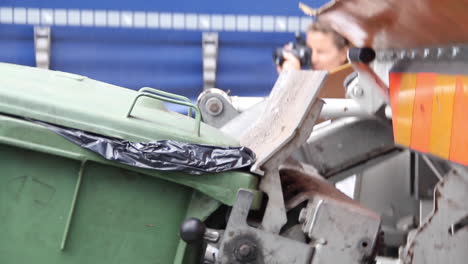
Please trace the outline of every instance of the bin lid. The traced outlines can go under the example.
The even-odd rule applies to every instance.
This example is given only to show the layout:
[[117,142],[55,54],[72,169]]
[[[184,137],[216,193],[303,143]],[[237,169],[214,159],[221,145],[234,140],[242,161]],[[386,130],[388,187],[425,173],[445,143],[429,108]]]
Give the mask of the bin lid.
[[95,133],[107,136],[135,141],[144,141],[168,139],[184,142],[224,146],[239,146],[238,141],[227,135],[217,129],[203,123],[200,124],[200,136],[196,132],[196,119],[166,109],[158,99],[145,97],[139,97],[129,117],[126,116],[136,97],[142,93],[133,90],[90,79],[84,76],[62,72],[4,63],[0,63],[0,113],[36,119],[42,121]]

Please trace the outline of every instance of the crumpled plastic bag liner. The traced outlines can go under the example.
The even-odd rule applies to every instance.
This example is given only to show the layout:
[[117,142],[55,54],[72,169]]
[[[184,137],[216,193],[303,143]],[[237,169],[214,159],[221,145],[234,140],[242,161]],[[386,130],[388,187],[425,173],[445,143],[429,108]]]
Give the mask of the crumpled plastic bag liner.
[[186,143],[170,140],[151,141],[147,143],[135,142],[114,138],[107,137],[75,129],[62,127],[39,121],[27,119],[42,125],[62,136],[68,140],[82,147],[97,153],[106,159],[137,167],[151,169],[166,171],[179,171],[194,174],[214,173],[249,167],[255,162],[255,154],[249,149],[245,147],[220,147],[207,145]]

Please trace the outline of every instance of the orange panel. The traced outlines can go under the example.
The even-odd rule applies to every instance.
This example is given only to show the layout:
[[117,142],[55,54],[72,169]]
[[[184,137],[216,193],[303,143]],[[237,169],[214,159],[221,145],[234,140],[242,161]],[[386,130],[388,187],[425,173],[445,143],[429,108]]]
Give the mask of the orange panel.
[[455,96],[453,112],[453,125],[451,137],[451,141],[450,154],[449,159],[455,162],[462,163],[460,164],[468,165],[468,122],[467,118],[468,114],[468,76],[459,76],[457,79]]
[[436,83],[436,74],[432,73],[417,73],[415,97],[413,114],[413,118],[411,140],[411,148],[423,152],[428,152],[430,144],[430,134],[432,114],[433,94],[434,87]]
[[400,89],[397,97],[398,99],[397,114],[396,118],[393,118],[395,123],[394,129],[395,133],[394,136],[396,143],[400,144],[404,146],[410,146],[411,139],[411,135],[413,110],[415,94],[416,78],[416,74],[408,73],[402,74],[400,85]]
[[397,128],[396,122],[398,115],[398,95],[400,88],[402,73],[390,73],[389,78],[390,98],[390,102],[392,110],[392,119],[393,127],[394,141],[396,141],[395,135],[397,134],[396,131],[396,126]]
[[439,75],[436,80],[436,84],[434,91],[432,110],[432,120],[430,142],[430,152],[438,156],[448,159],[449,158],[449,154],[451,138],[451,133],[453,114],[453,106],[456,83],[456,76],[450,75]]

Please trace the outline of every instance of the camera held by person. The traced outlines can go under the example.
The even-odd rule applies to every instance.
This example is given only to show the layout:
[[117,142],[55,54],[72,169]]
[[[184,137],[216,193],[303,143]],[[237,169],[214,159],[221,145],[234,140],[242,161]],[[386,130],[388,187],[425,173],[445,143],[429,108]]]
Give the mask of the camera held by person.
[[284,62],[286,61],[284,54],[287,52],[291,53],[294,56],[299,60],[301,68],[311,67],[311,62],[312,50],[307,45],[305,40],[299,31],[295,33],[296,43],[292,42],[288,43],[285,47],[280,47],[276,49],[273,55],[274,62],[277,66],[282,67]]
[[276,49],[274,54],[274,59],[278,72],[282,72],[284,70],[299,70],[302,68],[311,68],[315,70],[321,70],[330,71],[342,65],[347,63],[347,52],[350,45],[349,41],[347,39],[340,35],[327,23],[317,20],[310,25],[306,31],[306,36],[305,40],[300,37],[296,43],[288,44],[285,47]]

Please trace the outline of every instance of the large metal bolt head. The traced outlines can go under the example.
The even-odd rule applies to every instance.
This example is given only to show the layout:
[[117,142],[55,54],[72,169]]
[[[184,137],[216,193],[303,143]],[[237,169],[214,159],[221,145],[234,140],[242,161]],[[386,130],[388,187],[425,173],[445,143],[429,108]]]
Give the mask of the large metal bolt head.
[[234,253],[237,260],[240,261],[244,262],[247,261],[252,261],[256,259],[256,247],[254,244],[248,243],[244,243],[242,244],[236,248]]
[[358,97],[362,97],[364,95],[364,91],[361,87],[357,86],[352,90],[352,92],[353,96]]
[[239,255],[243,257],[246,257],[251,254],[252,249],[251,248],[249,245],[244,244],[240,246],[239,251]]
[[219,98],[213,97],[211,98],[210,98],[206,101],[205,106],[207,110],[210,115],[215,116],[220,115],[223,110],[223,105],[222,101]]

